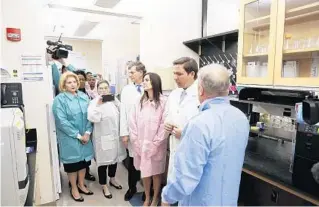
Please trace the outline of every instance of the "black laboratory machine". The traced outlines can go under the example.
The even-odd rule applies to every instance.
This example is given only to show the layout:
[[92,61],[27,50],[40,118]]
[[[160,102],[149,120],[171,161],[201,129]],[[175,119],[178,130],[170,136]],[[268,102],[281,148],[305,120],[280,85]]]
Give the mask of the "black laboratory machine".
[[314,195],[319,198],[319,99],[314,99],[312,100],[306,100],[300,104],[296,105],[297,117],[297,132],[293,166],[292,183],[297,187],[306,192]]
[[297,205],[317,204],[319,201],[319,100],[314,91],[304,91],[246,87],[240,90],[239,96],[231,100],[232,104],[242,110],[246,114],[250,121],[251,128],[250,135],[246,151],[243,169],[242,183],[240,193],[240,201],[249,205]]

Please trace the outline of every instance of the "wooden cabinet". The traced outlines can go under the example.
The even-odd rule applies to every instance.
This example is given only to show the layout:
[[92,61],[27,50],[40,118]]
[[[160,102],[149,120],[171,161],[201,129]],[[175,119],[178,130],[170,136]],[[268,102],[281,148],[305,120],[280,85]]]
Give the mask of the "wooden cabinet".
[[319,87],[319,0],[278,0],[278,7],[276,41],[276,56],[275,65],[274,84],[277,85],[302,86],[309,87]]
[[243,172],[242,174],[239,195],[239,204],[247,206],[313,206],[315,205],[307,201],[302,198],[288,192],[269,183],[263,181],[255,177],[250,175]]
[[319,0],[241,0],[240,23],[239,33],[238,52],[237,83],[247,85],[257,85],[305,87],[319,87]]
[[277,7],[276,0],[242,0],[240,11],[240,26],[239,30],[238,53],[237,83],[242,84],[249,84],[272,85],[273,83],[274,69],[273,71],[274,66],[275,56],[271,55],[275,53],[276,23],[276,19]]

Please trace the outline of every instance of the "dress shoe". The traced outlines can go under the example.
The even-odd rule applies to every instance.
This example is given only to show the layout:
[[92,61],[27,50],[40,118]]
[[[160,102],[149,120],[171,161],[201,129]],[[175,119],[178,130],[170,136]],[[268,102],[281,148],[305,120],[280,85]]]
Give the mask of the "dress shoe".
[[81,197],[77,199],[73,196],[72,191],[72,189],[70,189],[70,194],[74,201],[78,202],[82,202],[85,200],[83,199],[85,198]]
[[112,198],[112,194],[106,195],[104,189],[102,190],[104,197],[105,197],[109,199],[111,199]]
[[79,193],[87,195],[93,195],[94,193],[92,191],[88,190],[88,192],[85,192],[78,187],[78,189]]
[[85,178],[87,180],[91,181],[95,181],[96,179],[94,176],[89,173],[86,173]]
[[114,185],[110,180],[109,185],[119,190],[123,189],[121,188],[123,187],[121,185],[117,185],[119,186]]
[[136,194],[137,190],[135,189],[129,189],[126,193],[124,199],[126,201],[132,200],[130,199]]

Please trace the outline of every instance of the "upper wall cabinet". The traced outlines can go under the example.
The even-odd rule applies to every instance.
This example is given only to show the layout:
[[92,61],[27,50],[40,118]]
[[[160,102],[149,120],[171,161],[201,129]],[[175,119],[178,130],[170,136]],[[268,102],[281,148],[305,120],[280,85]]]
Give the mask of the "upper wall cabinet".
[[277,5],[275,0],[241,0],[240,19],[239,37],[238,44],[238,57],[237,80],[237,84],[249,84],[272,85],[273,81],[275,57],[271,54],[275,53],[276,23]]
[[319,87],[319,17],[319,0],[278,0],[278,5],[276,49],[275,74],[274,75],[274,85],[283,86]]
[[237,84],[256,85],[263,85],[291,87],[319,87],[319,0],[241,0],[238,57],[238,79]]

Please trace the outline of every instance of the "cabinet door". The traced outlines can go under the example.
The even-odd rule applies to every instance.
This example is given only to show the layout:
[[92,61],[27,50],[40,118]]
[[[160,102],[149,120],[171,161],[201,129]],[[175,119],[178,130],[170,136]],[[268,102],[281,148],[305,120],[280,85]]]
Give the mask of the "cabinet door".
[[280,86],[319,87],[319,0],[280,0],[278,3],[277,31],[276,52],[274,84]]
[[276,24],[277,4],[277,0],[241,0],[240,21],[238,49],[238,56],[237,83],[240,84],[273,85],[273,79],[275,52]]

